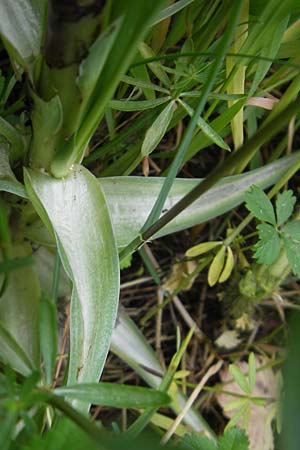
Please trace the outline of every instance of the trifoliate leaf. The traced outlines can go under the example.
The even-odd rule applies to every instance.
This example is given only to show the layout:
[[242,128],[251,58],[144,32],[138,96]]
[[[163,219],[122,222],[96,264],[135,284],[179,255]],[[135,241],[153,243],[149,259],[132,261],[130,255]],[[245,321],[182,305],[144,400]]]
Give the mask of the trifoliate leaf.
[[244,430],[237,428],[231,428],[227,430],[226,430],[224,434],[219,438],[219,450],[248,450],[249,448],[249,441],[247,436]]
[[255,251],[254,256],[259,264],[265,264],[269,265],[273,263],[278,259],[280,251],[280,239],[277,231],[272,225],[268,224],[261,224],[257,226],[259,234],[259,241],[255,244],[254,249]]
[[291,215],[293,211],[296,200],[296,198],[291,190],[288,190],[278,195],[276,202],[277,227],[278,226],[279,226],[286,222]]
[[296,276],[300,276],[300,220],[296,220],[288,223],[283,227],[283,231],[282,235],[284,246],[289,263],[293,272]]
[[255,217],[256,217],[260,220],[268,222],[275,226],[276,222],[274,210],[271,202],[267,196],[262,189],[254,185],[250,189],[245,195],[246,206],[249,211],[253,213]]
[[300,220],[296,220],[288,223],[283,227],[283,233],[291,238],[296,241],[300,241]]

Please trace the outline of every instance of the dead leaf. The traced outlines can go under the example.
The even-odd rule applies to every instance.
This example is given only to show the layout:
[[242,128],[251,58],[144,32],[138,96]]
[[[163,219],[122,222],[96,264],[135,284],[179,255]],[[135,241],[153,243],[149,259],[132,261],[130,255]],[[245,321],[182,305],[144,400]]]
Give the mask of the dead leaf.
[[230,349],[237,347],[240,344],[241,340],[238,336],[238,335],[237,331],[233,330],[225,330],[215,341],[215,343],[219,348]]
[[[187,278],[189,276],[195,271],[197,267],[197,263],[194,261],[187,261],[172,265],[172,270],[171,274],[167,279],[162,286],[164,290],[169,291],[167,292],[172,293],[177,290],[181,283],[183,283]],[[188,282],[183,288],[182,290],[186,291],[191,288],[197,275],[196,273]]]
[[[264,406],[256,405],[251,402],[250,413],[250,420],[247,432],[250,442],[249,450],[274,450],[274,440],[270,420],[270,414],[274,408],[274,402],[277,397],[277,384],[275,375],[271,368],[256,372],[255,385],[252,396],[265,398],[274,400]],[[224,390],[241,395],[246,395],[234,380],[229,382],[232,378],[227,367],[221,371],[220,376],[223,383],[230,382],[224,386]],[[234,416],[235,410],[226,410],[227,405],[232,402],[235,398],[227,394],[224,393],[216,395],[217,400],[223,409],[224,415],[230,419]],[[265,358],[255,356],[255,361],[257,370],[270,361]],[[235,363],[244,373],[248,373],[248,364],[244,362]],[[242,420],[236,424],[242,427]]]

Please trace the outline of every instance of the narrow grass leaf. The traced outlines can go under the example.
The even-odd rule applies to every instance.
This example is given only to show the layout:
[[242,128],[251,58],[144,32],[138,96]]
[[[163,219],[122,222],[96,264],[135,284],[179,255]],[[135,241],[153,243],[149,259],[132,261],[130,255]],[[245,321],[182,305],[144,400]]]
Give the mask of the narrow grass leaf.
[[144,89],[155,90],[153,91],[161,92],[168,95],[169,94],[169,90],[158,85],[150,82],[151,81],[140,80],[140,79],[124,75],[121,79],[121,81],[134,86]]
[[175,3],[174,4],[167,7],[160,12],[157,16],[152,23],[152,25],[155,25],[168,18],[175,14],[193,2],[195,1],[193,0],[180,0]]
[[[151,100],[132,101],[127,99],[121,100],[112,100],[108,103],[110,108],[122,111],[139,111],[148,110],[152,108],[154,108],[165,103],[170,100],[170,97],[162,97]],[[167,127],[170,124],[168,123]]]
[[161,112],[146,133],[145,138],[142,145],[141,152],[142,157],[147,156],[152,153],[152,152],[157,146],[162,139],[164,135],[173,116],[174,112],[175,101],[171,101]]
[[[73,283],[73,291],[71,305],[71,342],[68,381],[70,385],[76,382],[97,382],[100,376],[105,362],[116,317],[119,287],[119,265],[117,252],[109,215],[101,185],[87,170],[80,166],[75,166],[70,176],[64,180],[58,180],[34,170],[25,170],[25,176],[27,192],[41,217],[50,230],[54,230],[62,262],[66,271]],[[81,333],[80,339],[74,342],[72,338]]]
[[86,112],[85,110],[91,100],[94,88],[97,83],[112,47],[117,37],[122,22],[118,19],[116,22],[109,26],[107,30],[99,36],[89,50],[88,56],[83,61],[80,66],[77,82],[78,87],[82,95],[82,102],[81,107],[83,116]]
[[227,50],[230,44],[239,16],[240,11],[242,6],[240,1],[236,1],[231,5],[230,16],[228,19],[228,24],[217,49],[216,48],[215,60],[211,67],[211,69],[207,75],[207,78],[203,86],[202,96],[195,111],[195,113],[188,126],[181,142],[159,195],[141,231],[142,232],[153,224],[159,217],[164,206],[167,197],[177,173],[186,155],[187,150],[191,141],[197,122],[197,118],[201,115],[208,97],[212,89]]
[[252,351],[249,355],[248,362],[248,373],[249,387],[251,394],[255,386],[256,368],[255,361],[255,357],[253,352]]
[[[221,148],[230,151],[230,148],[218,133],[216,133],[214,129],[200,116],[198,116],[197,121],[197,125],[202,131],[206,137],[207,137],[214,143]],[[180,104],[185,108],[191,118],[195,113],[195,111],[187,104],[181,100],[179,100]]]
[[296,202],[296,198],[293,194],[293,191],[289,190],[287,190],[282,193],[278,194],[278,196],[276,202],[276,210],[277,222],[277,226],[281,226],[282,224],[288,220],[292,213]]
[[118,408],[140,408],[165,406],[170,402],[170,398],[166,393],[144,387],[132,386],[120,384],[104,382],[94,384],[81,384],[55,389],[55,394],[58,395],[85,401],[96,405],[107,406]]
[[262,189],[256,186],[252,186],[248,193],[247,191],[245,198],[247,209],[257,218],[260,220],[271,223],[272,225],[276,226],[276,220],[274,211],[272,203]]
[[125,2],[121,0],[116,0],[114,7],[114,16],[121,18],[118,32],[100,75],[94,87],[86,113],[76,135],[76,139],[70,139],[65,147],[56,156],[51,165],[51,170],[54,175],[59,178],[66,176],[69,172],[73,163],[81,162],[86,148],[89,142],[105,113],[106,107],[113,96],[116,89],[121,78],[126,72],[129,66],[136,54],[138,44],[146,33],[152,19],[165,5],[165,0],[158,2],[154,2],[151,0],[141,0],[137,2],[134,0],[128,0]]
[[42,296],[40,308],[40,341],[41,355],[43,359],[43,365],[47,384],[51,386],[55,366],[56,358],[58,350],[58,338],[57,321],[56,308],[55,303],[51,301],[46,297]]
[[[157,388],[159,385],[164,372],[158,359],[153,349],[150,345],[137,326],[130,318],[123,309],[120,308],[117,322],[112,336],[111,351],[132,367],[139,376],[151,386]],[[194,429],[200,432],[206,429],[210,434],[211,431],[207,424],[197,411],[191,408],[184,417],[184,422]],[[180,391],[172,392],[173,401],[171,406],[178,414],[187,401]]]
[[254,256],[259,264],[265,264],[269,265],[274,263],[278,259],[280,251],[280,238],[276,229],[272,225],[268,224],[261,224],[257,226],[259,234],[259,240],[254,246],[255,251]]
[[[170,85],[170,81],[168,76],[161,63],[159,62],[152,62],[148,64],[149,68],[153,73],[161,82],[165,87],[169,87]],[[141,42],[139,46],[139,51],[142,57],[146,59],[148,58],[155,57],[156,55],[152,49],[152,48],[148,46],[145,42]]]

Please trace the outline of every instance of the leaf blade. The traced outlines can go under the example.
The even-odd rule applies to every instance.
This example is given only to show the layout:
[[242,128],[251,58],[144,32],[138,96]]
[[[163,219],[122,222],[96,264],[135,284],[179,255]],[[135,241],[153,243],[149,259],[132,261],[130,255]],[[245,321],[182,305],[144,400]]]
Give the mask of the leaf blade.
[[[117,251],[105,199],[100,184],[87,170],[80,166],[75,166],[71,175],[66,180],[58,180],[28,168],[25,172],[25,181],[28,194],[44,222],[55,231],[59,252],[65,269],[73,283],[73,289],[71,309],[71,344],[68,383],[98,381],[104,365],[110,342],[111,334],[116,318],[119,288],[119,265]],[[82,340],[73,342],[72,337],[82,330]]]
[[110,406],[118,408],[136,408],[155,407],[165,405],[170,402],[170,398],[166,393],[143,387],[105,382],[95,384],[89,383],[81,384],[55,389],[55,394],[86,401],[90,403],[105,406]]
[[279,194],[276,201],[276,210],[277,222],[277,226],[279,226],[286,222],[291,215],[293,211],[295,203],[296,203],[296,198],[291,190],[287,190],[282,193]]
[[280,251],[280,239],[277,231],[272,225],[268,224],[261,224],[257,226],[259,233],[259,241],[255,244],[254,249],[255,251],[254,256],[259,264],[272,264],[278,259]]
[[253,185],[249,191],[247,192],[245,197],[247,209],[256,217],[260,220],[271,223],[272,225],[276,226],[276,222],[274,210],[272,204],[267,196],[262,189],[254,185]]

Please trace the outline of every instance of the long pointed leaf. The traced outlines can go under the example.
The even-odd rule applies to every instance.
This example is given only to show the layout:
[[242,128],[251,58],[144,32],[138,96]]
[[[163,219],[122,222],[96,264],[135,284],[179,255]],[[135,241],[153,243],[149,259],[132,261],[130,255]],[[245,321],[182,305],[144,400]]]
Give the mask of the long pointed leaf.
[[[23,267],[10,271],[8,286],[0,300],[0,319],[6,329],[18,345],[30,363],[32,368],[37,368],[39,364],[39,340],[38,319],[39,311],[40,289],[38,278],[31,266]],[[13,258],[24,258],[29,253],[22,245],[14,245],[13,250]],[[16,353],[16,359],[17,363],[14,365],[10,355],[8,361],[18,370],[24,374],[28,374],[28,370],[22,364],[18,364],[19,357]],[[2,343],[0,341],[0,348]]]
[[10,0],[1,0],[0,5],[0,34],[4,40],[11,57],[16,60],[25,68],[34,61],[32,60],[39,54],[42,35],[43,18],[46,6],[46,0],[37,1],[35,0],[19,0],[15,3]]
[[[262,168],[240,175],[226,178],[215,187],[211,189],[163,228],[155,237],[159,237],[182,230],[211,219],[230,210],[244,201],[246,191],[254,184],[264,189],[279,180],[289,167],[299,159],[299,152],[277,161]],[[113,177],[99,180],[106,196],[108,207],[110,211],[115,235],[118,247],[124,247],[137,236],[147,217],[164,182],[164,178],[128,177]],[[177,179],[174,183],[165,205],[166,210],[170,208],[194,187],[200,180]]]
[[76,399],[87,401],[94,404],[98,404],[104,406],[110,406],[118,408],[138,408],[155,407],[168,404],[171,400],[166,393],[143,387],[112,383],[104,382],[95,384],[89,383],[59,388],[54,391],[56,395],[72,397]]
[[[71,344],[68,382],[72,384],[79,382],[97,382],[100,376],[106,359],[117,311],[119,284],[119,271],[118,256],[109,215],[104,196],[99,183],[87,170],[80,166],[75,166],[70,176],[64,180],[58,180],[34,170],[25,170],[25,181],[28,194],[41,217],[48,227],[54,230],[61,259],[65,269],[73,283],[73,289],[71,313]],[[81,334],[81,339],[73,339]]]

